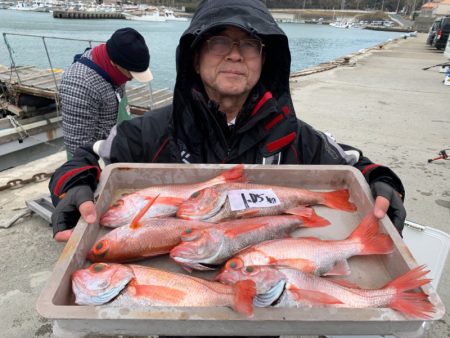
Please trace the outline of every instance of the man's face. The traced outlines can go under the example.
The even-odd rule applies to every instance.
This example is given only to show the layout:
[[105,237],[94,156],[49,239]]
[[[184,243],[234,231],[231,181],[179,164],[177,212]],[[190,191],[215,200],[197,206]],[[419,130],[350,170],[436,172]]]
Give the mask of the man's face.
[[[225,37],[231,39],[234,43],[227,53],[226,41],[213,41],[216,37],[210,37],[205,40],[195,59],[195,69],[200,76],[204,85],[207,94],[209,98],[217,102],[221,102],[221,98],[232,97],[245,100],[251,90],[259,80],[263,63],[262,58],[262,53],[251,53],[252,43],[255,42],[254,38],[244,31],[234,27],[228,27],[221,32],[217,36]],[[261,44],[257,41],[255,49]],[[220,53],[214,52],[219,49]],[[245,39],[251,39],[244,42]]]

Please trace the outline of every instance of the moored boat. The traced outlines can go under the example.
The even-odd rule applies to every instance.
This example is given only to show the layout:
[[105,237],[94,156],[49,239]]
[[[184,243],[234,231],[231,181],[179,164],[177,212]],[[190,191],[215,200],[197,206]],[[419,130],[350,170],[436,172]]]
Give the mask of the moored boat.
[[163,16],[160,16],[160,14],[159,10],[155,10],[157,11],[154,11],[150,14],[146,14],[141,16],[133,15],[126,15],[126,19],[128,20],[139,21],[161,22],[167,21],[165,20],[167,19]]
[[173,10],[166,9],[164,15],[164,19],[165,17],[166,21],[181,21],[185,22],[189,20],[188,19],[184,17],[176,17],[174,14]]

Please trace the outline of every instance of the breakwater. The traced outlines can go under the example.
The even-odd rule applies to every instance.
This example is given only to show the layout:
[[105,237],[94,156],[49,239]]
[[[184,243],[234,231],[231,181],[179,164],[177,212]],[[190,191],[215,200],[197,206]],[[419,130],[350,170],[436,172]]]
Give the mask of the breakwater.
[[125,19],[125,14],[118,12],[97,12],[77,11],[53,11],[53,18],[70,19]]

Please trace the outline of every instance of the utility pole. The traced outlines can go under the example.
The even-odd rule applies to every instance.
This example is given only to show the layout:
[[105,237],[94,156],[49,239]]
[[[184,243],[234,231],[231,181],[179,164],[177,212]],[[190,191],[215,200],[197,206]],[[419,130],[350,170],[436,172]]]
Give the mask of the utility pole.
[[400,0],[398,0],[397,6],[396,9],[396,14],[398,14],[399,10]]
[[416,6],[416,0],[414,0],[414,1],[411,13],[411,17],[412,21],[414,19],[414,15]]

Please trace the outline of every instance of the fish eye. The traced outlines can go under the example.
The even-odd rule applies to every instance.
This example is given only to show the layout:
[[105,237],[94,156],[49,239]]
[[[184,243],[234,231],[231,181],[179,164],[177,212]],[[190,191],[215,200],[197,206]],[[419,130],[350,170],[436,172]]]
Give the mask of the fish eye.
[[191,196],[191,198],[196,198],[200,195],[200,191],[198,191],[194,192]]
[[243,267],[243,263],[241,259],[237,258],[233,259],[232,259],[226,263],[226,268],[228,269],[235,270],[239,269]]
[[200,236],[200,232],[195,229],[191,228],[187,228],[183,233],[181,237],[181,240],[184,241],[192,241],[198,239]]
[[93,251],[94,254],[98,256],[101,255],[103,255],[108,251],[109,247],[109,240],[105,239],[98,241],[95,245]]
[[97,273],[103,271],[106,267],[107,269],[108,265],[104,263],[96,263],[91,266],[92,270],[92,271]]
[[253,266],[248,266],[243,269],[243,272],[248,275],[253,275],[257,273],[258,271],[257,267]]

